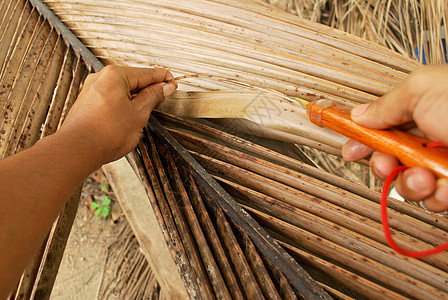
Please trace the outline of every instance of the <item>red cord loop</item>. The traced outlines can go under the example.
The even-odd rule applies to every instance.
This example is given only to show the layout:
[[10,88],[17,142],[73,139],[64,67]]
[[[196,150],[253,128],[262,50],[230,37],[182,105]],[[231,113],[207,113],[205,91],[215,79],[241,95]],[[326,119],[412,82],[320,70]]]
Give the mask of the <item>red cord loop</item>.
[[[399,173],[409,168],[405,166],[399,166],[393,170],[386,179],[384,183],[383,188],[380,205],[381,205],[381,218],[383,229],[384,234],[387,241],[390,247],[400,254],[411,257],[418,258],[424,257],[438,253],[444,251],[448,249],[448,242],[441,245],[428,250],[418,251],[411,251],[400,248],[395,242],[392,237],[391,231],[388,219],[387,208],[387,204],[390,185]],[[436,147],[439,147],[438,143]],[[446,147],[445,145],[441,147]],[[426,146],[429,147],[429,144]]]
[[431,142],[427,144],[426,145],[427,148],[437,148],[439,147],[448,148],[448,145],[445,144],[439,141],[434,141],[432,142]]

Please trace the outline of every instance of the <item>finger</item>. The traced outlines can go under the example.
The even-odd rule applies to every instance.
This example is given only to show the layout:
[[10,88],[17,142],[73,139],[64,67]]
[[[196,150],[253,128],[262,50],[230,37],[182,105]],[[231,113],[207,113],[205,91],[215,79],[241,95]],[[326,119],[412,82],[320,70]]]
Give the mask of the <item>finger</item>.
[[356,161],[369,156],[373,153],[373,149],[361,143],[354,140],[350,139],[343,145],[342,150],[342,154],[343,158],[347,161]]
[[403,82],[396,88],[376,101],[370,104],[365,104],[355,107],[352,111],[351,116],[354,121],[362,125],[370,128],[383,129],[403,124],[408,122],[415,121],[419,129],[424,132],[428,138],[448,143],[448,139],[445,130],[448,126],[448,118],[446,118],[446,112],[448,109],[448,103],[446,93],[446,79],[448,76],[448,66],[442,65],[421,68],[414,72]]
[[174,80],[174,77],[168,70],[159,68],[151,68],[153,69],[145,68],[125,68],[123,71],[123,75],[126,76],[129,86],[129,91],[137,91],[142,89],[152,84],[156,83],[173,81],[177,88],[177,84]]
[[354,108],[351,113],[351,116],[354,121],[366,127],[378,129],[383,129],[407,123],[414,120],[413,114],[418,103],[421,102],[422,95],[424,95],[430,85],[428,81],[429,75],[433,70],[427,68],[423,68],[414,72],[405,80],[390,92],[386,94],[373,103],[360,105]]
[[145,116],[149,117],[150,112],[159,104],[166,98],[173,94],[177,87],[174,83],[166,83],[162,82],[162,83],[153,84],[141,90],[135,97],[132,102],[137,111],[141,112]]
[[423,205],[429,210],[435,212],[442,212],[448,210],[448,179],[439,179],[437,182],[436,186],[436,190],[434,194],[428,198],[423,201]]
[[414,135],[419,137],[428,138],[419,128],[415,127],[416,128],[412,128],[405,131],[407,132]]
[[398,161],[394,156],[387,154],[379,152],[374,152],[371,157],[370,162],[370,166],[372,171],[377,178],[383,180],[399,165]]
[[401,196],[410,201],[420,201],[425,199],[431,196],[435,192],[436,186],[436,179],[432,172],[427,169],[419,167],[414,167],[416,168],[411,168],[405,171],[398,176],[395,184],[397,191]]
[[415,105],[415,101],[410,101],[412,97],[409,93],[406,82],[404,83],[393,90],[376,101],[369,104],[363,104],[356,107],[351,111],[351,116],[354,121],[362,125],[370,128],[381,129],[389,128],[398,125],[413,121],[412,113]]
[[[166,82],[174,80],[174,77],[168,70],[159,68],[144,68],[124,67],[109,65],[104,68],[99,74],[103,75],[110,82],[115,84],[122,79],[130,92],[135,92],[140,90],[154,83]],[[177,85],[176,81],[172,82]]]

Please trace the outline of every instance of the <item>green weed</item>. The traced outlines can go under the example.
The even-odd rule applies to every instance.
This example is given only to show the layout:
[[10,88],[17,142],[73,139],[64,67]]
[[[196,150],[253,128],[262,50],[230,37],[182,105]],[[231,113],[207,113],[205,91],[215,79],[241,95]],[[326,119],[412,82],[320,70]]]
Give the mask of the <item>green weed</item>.
[[105,220],[106,219],[110,216],[111,206],[111,199],[107,196],[102,194],[101,203],[97,203],[99,202],[97,200],[92,202],[91,205],[91,209],[94,210],[94,214],[96,218],[100,218],[99,217],[101,214]]

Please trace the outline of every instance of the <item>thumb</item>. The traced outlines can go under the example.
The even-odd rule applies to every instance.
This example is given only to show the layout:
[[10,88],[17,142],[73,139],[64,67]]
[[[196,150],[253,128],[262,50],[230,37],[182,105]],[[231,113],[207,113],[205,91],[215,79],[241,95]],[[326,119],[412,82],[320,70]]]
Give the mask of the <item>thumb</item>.
[[384,129],[413,121],[415,122],[421,132],[430,139],[448,143],[448,136],[446,130],[448,127],[448,88],[446,83],[448,78],[448,66],[442,65],[438,66],[423,67],[414,72],[396,88],[376,101],[370,104],[364,104],[356,107],[352,110],[351,115],[352,119],[359,124],[370,128],[379,129]]
[[448,76],[448,66],[444,65],[435,65],[422,67],[414,71],[398,86],[389,93],[383,96],[375,102],[358,106],[352,110],[351,116],[354,121],[366,127],[378,129],[383,129],[414,121],[423,132],[432,137],[441,140],[447,140],[446,133],[442,132],[441,128],[445,129],[448,124],[448,119],[446,115],[448,108],[448,89],[446,84]]
[[160,82],[162,83],[153,84],[141,90],[135,97],[132,102],[137,110],[148,114],[158,105],[166,98],[173,94],[177,87],[176,82],[168,82],[170,83]]
[[405,86],[400,86],[389,93],[380,98],[376,101],[368,104],[363,104],[356,107],[351,111],[351,116],[352,120],[363,126],[376,129],[384,129],[399,125],[413,121],[413,113],[415,101],[412,101],[413,97],[408,92],[405,88]]

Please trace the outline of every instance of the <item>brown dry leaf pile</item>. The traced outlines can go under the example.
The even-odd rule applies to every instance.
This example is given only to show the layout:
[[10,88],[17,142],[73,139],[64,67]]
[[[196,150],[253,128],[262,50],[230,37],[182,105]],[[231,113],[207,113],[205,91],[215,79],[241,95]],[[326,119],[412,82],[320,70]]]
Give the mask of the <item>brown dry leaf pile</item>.
[[415,49],[424,47],[427,63],[444,63],[446,58],[441,39],[447,36],[448,3],[444,0],[336,0],[263,0],[281,9],[353,34],[385,46],[410,57],[415,57]]

